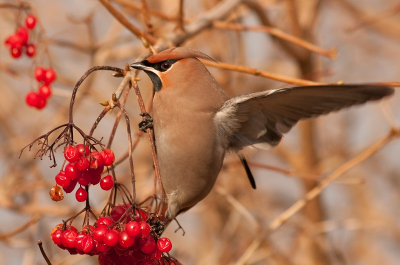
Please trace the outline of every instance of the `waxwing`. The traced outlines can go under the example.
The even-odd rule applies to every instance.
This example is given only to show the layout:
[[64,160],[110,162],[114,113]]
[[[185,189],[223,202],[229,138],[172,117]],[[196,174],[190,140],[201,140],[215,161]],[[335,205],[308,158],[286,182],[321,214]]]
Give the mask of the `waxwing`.
[[[222,166],[225,154],[230,150],[239,152],[246,147],[269,149],[279,144],[284,133],[286,133],[300,120],[314,117],[354,105],[380,99],[394,93],[394,89],[386,86],[368,85],[331,85],[295,87],[275,89],[229,98],[199,59],[214,61],[210,56],[192,49],[179,47],[165,50],[142,61],[131,64],[132,68],[143,70],[150,77],[155,89],[152,116],[162,184],[166,193],[168,205],[166,213],[166,220],[172,220],[181,212],[188,210],[208,195],[214,185]],[[250,170],[243,155],[239,154],[253,187],[255,186]]]

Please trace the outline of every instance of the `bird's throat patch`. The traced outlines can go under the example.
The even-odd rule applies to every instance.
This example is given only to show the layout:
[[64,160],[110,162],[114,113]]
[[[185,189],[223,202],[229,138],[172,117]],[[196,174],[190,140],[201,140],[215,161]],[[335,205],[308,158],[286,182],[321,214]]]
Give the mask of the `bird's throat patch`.
[[162,84],[161,80],[158,75],[150,71],[144,70],[144,72],[148,75],[152,82],[154,86],[155,91],[157,91],[157,92],[161,90],[162,86]]

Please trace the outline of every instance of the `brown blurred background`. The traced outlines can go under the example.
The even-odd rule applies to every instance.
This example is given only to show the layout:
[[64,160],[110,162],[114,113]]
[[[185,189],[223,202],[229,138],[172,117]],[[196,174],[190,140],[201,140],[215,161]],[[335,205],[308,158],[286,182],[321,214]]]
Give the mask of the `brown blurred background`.
[[[58,168],[49,168],[52,162],[47,159],[32,160],[37,147],[18,158],[21,148],[52,128],[67,122],[69,100],[74,84],[88,68],[98,65],[124,66],[149,53],[139,38],[105,8],[108,2],[131,24],[156,40],[155,48],[178,44],[200,50],[222,62],[298,79],[327,83],[400,82],[400,4],[393,0],[262,0],[257,1],[209,0],[184,1],[176,0],[116,0],[112,1],[78,0],[60,1],[30,0],[31,5],[45,31],[37,41],[38,53],[35,61],[25,57],[14,61],[2,43],[0,50],[0,264],[45,264],[36,242],[40,239],[53,264],[98,264],[95,257],[70,255],[53,244],[48,235],[54,226],[80,210],[84,205],[75,201],[74,192],[58,203],[49,200],[48,192],[62,163],[61,149],[57,154]],[[388,100],[353,108],[299,124],[286,136],[280,146],[268,152],[255,150],[248,156],[258,187],[253,191],[236,156],[228,156],[215,188],[207,198],[177,219],[187,234],[173,233],[178,226],[173,222],[165,233],[173,242],[172,254],[185,264],[400,264],[400,141],[389,135],[392,129],[397,129],[400,112],[400,97],[397,93]],[[96,72],[80,87],[74,112],[76,125],[88,132],[102,109],[98,102],[110,99],[121,79],[111,77],[110,72]],[[208,67],[219,83],[231,96],[263,90],[295,85],[245,73],[225,69]],[[52,66],[58,74],[49,103],[41,112],[25,105],[25,95],[38,86],[32,76],[36,65]],[[148,137],[144,135],[134,151],[134,162],[139,202],[153,193],[153,165]],[[17,9],[2,7],[0,11],[0,41],[15,32]],[[121,123],[112,147],[118,157],[127,152],[126,124]],[[140,112],[134,93],[130,93],[126,106],[135,136]],[[101,122],[94,135],[107,141],[117,113],[116,109]],[[91,194],[91,204],[100,212],[105,203],[108,194],[96,186]],[[117,178],[130,187],[129,164],[125,161],[116,168]],[[142,72],[139,84],[146,103],[152,95],[152,84]],[[222,9],[204,26],[189,36],[193,25],[221,6],[230,8]],[[322,190],[318,184],[328,177],[333,180],[332,172],[339,177]],[[300,201],[311,190],[317,198],[302,205]],[[299,45],[299,39],[318,46],[311,51]],[[295,43],[280,38],[282,32],[297,38]],[[183,43],[176,43],[172,36],[184,36]],[[0,2],[18,5],[19,1],[4,1]],[[337,57],[333,58],[332,48],[337,48]],[[270,35],[271,28],[277,35]]]

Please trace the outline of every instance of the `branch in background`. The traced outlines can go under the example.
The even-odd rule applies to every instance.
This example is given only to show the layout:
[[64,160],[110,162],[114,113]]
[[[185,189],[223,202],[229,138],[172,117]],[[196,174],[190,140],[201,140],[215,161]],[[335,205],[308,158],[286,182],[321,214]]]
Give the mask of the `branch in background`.
[[400,4],[396,4],[396,5],[374,16],[370,16],[362,17],[358,20],[361,20],[355,25],[346,29],[350,32],[352,32],[360,29],[377,23],[390,17],[399,13],[400,11]]
[[241,31],[253,31],[264,32],[281,39],[295,44],[316,53],[321,55],[326,56],[332,59],[337,56],[337,51],[335,47],[329,50],[324,49],[302,39],[284,32],[279,29],[267,26],[247,26],[240,24],[223,22],[219,21],[215,21],[213,24],[213,28],[226,29]]
[[147,6],[146,0],[141,0],[142,5],[142,9],[141,10],[143,14],[144,18],[144,22],[146,26],[147,32],[151,35],[152,35],[154,30],[152,25],[150,21],[149,10]]
[[211,27],[213,22],[216,20],[221,20],[228,16],[234,8],[235,9],[241,2],[241,0],[225,0],[220,2],[212,9],[207,11],[202,14],[193,22],[185,26],[185,32],[176,32],[174,31],[165,36],[166,41],[161,40],[156,44],[156,48],[160,51],[168,48],[169,44],[173,46],[179,46],[183,43],[188,39],[196,35],[201,32],[205,29]]
[[151,35],[148,34],[144,32],[137,28],[128,21],[118,10],[113,7],[111,3],[107,0],[99,0],[115,18],[136,36],[140,39],[142,38],[146,39],[149,43],[154,44],[156,43],[157,39]]
[[22,232],[30,227],[34,224],[39,220],[40,216],[39,214],[34,214],[32,218],[26,223],[20,227],[12,231],[5,234],[0,235],[0,241],[6,240]]
[[178,30],[180,31],[184,31],[184,10],[183,12],[184,6],[184,0],[179,0],[179,9],[177,21],[178,22],[177,27]]
[[317,85],[323,85],[324,83],[310,81],[302,79],[292,78],[263,71],[238,65],[236,65],[225,63],[218,63],[207,61],[202,60],[203,63],[208,66],[212,66],[213,67],[222,69],[235,71],[263,77],[282,82],[287,83],[298,85],[306,86]]
[[371,145],[365,150],[338,168],[311,190],[301,199],[295,203],[271,222],[267,230],[262,233],[253,241],[240,258],[236,265],[245,264],[254,252],[268,235],[278,229],[292,217],[306,206],[309,202],[315,198],[333,182],[335,181],[344,174],[373,155],[396,137],[400,137],[400,129],[396,128],[392,128],[392,130],[382,139]]

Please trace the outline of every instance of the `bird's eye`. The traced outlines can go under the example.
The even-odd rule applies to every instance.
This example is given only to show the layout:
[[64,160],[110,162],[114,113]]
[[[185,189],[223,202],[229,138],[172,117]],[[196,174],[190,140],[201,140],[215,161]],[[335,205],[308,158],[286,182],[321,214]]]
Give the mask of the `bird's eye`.
[[166,70],[167,70],[171,67],[171,63],[166,61],[161,64],[161,69],[165,71]]

